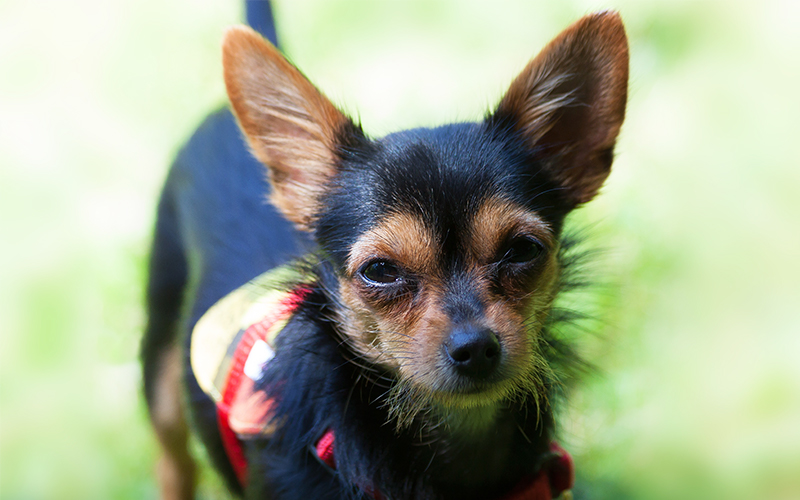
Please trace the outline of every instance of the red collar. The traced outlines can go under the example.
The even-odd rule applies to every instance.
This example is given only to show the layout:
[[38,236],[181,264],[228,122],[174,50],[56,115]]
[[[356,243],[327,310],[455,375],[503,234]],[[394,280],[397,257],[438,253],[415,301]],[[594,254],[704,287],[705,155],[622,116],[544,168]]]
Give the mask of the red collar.
[[[531,478],[527,478],[519,483],[516,488],[499,500],[551,500],[558,497],[564,492],[572,489],[574,482],[574,463],[568,452],[554,442],[550,446],[551,456],[536,475]],[[319,460],[331,470],[336,471],[336,465],[334,449],[335,445],[335,435],[332,429],[328,429],[316,443],[313,451]],[[382,493],[369,485],[359,485],[362,489],[375,500],[386,500]]]

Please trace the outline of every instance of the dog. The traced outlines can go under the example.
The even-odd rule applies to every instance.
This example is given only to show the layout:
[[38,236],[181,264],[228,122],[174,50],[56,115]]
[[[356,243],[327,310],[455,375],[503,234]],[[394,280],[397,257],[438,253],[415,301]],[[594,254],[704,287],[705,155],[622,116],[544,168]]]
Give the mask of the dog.
[[[148,285],[149,320],[142,348],[145,390],[150,416],[164,454],[158,468],[163,498],[186,499],[194,496],[195,466],[186,446],[192,429],[232,493],[251,499],[546,499],[569,496],[574,474],[568,454],[555,443],[555,405],[562,393],[560,379],[573,354],[551,334],[559,318],[552,306],[566,275],[564,223],[569,212],[593,199],[609,174],[627,100],[628,48],[624,27],[617,12],[601,12],[583,17],[551,41],[518,75],[498,104],[482,121],[406,130],[374,140],[332,104],[274,46],[249,27],[229,28],[223,43],[224,76],[232,111],[223,110],[208,118],[172,165],[159,203]],[[239,126],[252,156],[244,149]]]

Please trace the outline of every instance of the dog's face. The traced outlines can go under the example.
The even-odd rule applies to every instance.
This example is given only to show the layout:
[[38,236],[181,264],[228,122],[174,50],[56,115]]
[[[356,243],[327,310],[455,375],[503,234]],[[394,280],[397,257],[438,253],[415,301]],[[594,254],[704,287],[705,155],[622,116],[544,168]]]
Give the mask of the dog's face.
[[394,372],[398,381],[394,394],[407,414],[432,404],[450,408],[490,407],[511,396],[539,396],[549,366],[541,351],[541,332],[557,288],[559,237],[565,214],[595,196],[609,172],[615,141],[625,113],[628,56],[625,32],[617,14],[605,13],[585,17],[558,36],[517,77],[495,111],[484,122],[405,131],[373,141],[341,113],[269,44],[245,27],[229,30],[224,47],[225,80],[233,108],[256,156],[269,167],[273,201],[299,228],[313,231],[323,251],[338,271],[338,323],[354,352],[372,364]]
[[538,350],[538,333],[548,311],[558,274],[558,233],[564,210],[555,183],[543,175],[536,175],[536,160],[489,124],[457,124],[430,130],[415,130],[394,134],[360,149],[357,157],[347,156],[341,164],[340,174],[322,200],[323,209],[314,225],[319,239],[339,267],[340,324],[362,357],[394,370],[405,383],[403,395],[413,394],[413,400],[460,407],[490,404],[524,388],[527,393],[538,386],[538,377],[546,367]]

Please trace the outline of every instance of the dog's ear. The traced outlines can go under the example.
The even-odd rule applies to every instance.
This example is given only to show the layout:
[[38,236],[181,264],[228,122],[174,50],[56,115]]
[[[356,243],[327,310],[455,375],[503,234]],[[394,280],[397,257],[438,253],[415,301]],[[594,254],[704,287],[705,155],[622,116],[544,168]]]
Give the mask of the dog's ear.
[[613,156],[613,148],[625,114],[628,78],[628,44],[621,18],[616,12],[604,12],[586,16],[569,27],[553,40],[533,59],[513,82],[489,121],[494,126],[508,128],[519,134],[554,180],[563,188],[566,201],[573,207],[592,200],[609,174]]
[[233,27],[227,31],[223,44],[223,63],[226,88],[233,110],[255,156],[268,167],[272,190],[271,201],[293,222],[301,229],[308,230],[313,222],[324,190],[337,171],[338,153],[347,136],[361,135],[360,129],[342,113],[267,41],[249,27]]

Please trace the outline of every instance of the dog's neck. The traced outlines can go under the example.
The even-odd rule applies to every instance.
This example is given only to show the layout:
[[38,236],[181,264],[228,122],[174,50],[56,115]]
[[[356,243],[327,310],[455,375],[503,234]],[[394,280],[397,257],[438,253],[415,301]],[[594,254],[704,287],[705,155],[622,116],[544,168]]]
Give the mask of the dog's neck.
[[440,410],[440,419],[446,430],[458,437],[462,439],[479,438],[485,435],[491,431],[497,423],[498,415],[500,411],[500,407],[495,404],[465,409],[444,409]]
[[[544,424],[550,417],[537,417],[531,408],[520,408],[514,405],[498,404],[459,410],[443,409],[438,416],[438,425],[430,425],[419,436],[419,443],[429,444],[432,453],[431,468],[443,484],[453,485],[458,484],[465,494],[471,494],[489,485],[500,488],[517,483],[521,478],[536,471],[546,455],[550,438],[550,426]],[[494,498],[494,491],[490,489],[485,491],[487,498]]]

